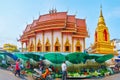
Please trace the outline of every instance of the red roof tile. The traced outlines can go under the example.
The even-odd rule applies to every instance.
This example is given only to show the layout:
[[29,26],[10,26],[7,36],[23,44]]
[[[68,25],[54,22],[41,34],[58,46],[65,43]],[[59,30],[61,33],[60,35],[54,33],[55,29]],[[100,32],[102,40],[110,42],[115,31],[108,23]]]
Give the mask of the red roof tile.
[[78,27],[79,26],[82,27],[80,26],[86,27],[86,24],[85,19],[76,19],[76,23]]
[[76,23],[75,15],[68,15],[67,18],[67,22],[71,22]]
[[67,12],[58,12],[56,13],[48,14],[40,16],[38,21],[40,22],[49,20],[60,19],[66,19],[67,15]]

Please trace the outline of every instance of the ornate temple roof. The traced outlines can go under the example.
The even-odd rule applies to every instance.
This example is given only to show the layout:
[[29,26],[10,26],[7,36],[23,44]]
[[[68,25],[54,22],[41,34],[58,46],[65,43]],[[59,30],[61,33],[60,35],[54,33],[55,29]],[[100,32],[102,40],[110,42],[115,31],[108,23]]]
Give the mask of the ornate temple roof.
[[[88,36],[88,32],[87,32],[85,19],[80,19],[75,17],[77,16],[73,15],[68,15],[68,13],[66,12],[57,12],[56,8],[55,10],[53,10],[49,11],[49,12],[48,14],[40,15],[38,19],[34,20],[33,21],[32,23],[27,25],[24,31],[22,37],[21,35],[21,39],[25,37],[26,35],[26,37],[32,35],[32,37],[35,33],[36,31],[36,33],[44,30],[48,30],[52,29],[52,30],[56,29],[60,29],[64,31],[62,32],[74,32],[74,35],[83,36],[81,37],[86,37]],[[82,35],[83,34],[85,35]]]

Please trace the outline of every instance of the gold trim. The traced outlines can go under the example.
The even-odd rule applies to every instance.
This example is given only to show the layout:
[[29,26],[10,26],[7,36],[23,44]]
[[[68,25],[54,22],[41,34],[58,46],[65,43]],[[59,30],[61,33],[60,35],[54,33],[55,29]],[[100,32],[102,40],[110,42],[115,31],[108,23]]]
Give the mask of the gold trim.
[[[67,52],[69,52],[71,51],[70,46],[71,48],[71,44],[69,42],[68,37],[67,37],[64,47],[64,51]],[[68,51],[66,49],[66,47],[70,47],[68,49]]]
[[28,51],[28,45],[26,41],[26,51]]
[[74,44],[74,39],[73,41],[74,38],[72,36],[72,52],[74,52],[74,46],[73,48]]
[[34,46],[33,41],[31,41],[30,48],[30,52],[34,51]]
[[36,35],[35,37],[34,40],[35,38],[35,43],[34,50],[36,53]]
[[82,50],[85,50],[86,46],[85,41],[85,37],[84,40],[84,49]]
[[42,34],[43,44],[42,50],[44,53],[44,30]]
[[[42,51],[42,47],[40,39],[39,38],[37,45],[37,49],[36,50],[37,52],[41,52]],[[38,47],[40,47],[40,50],[38,50]]]
[[50,52],[50,43],[48,37],[45,44],[45,52]]
[[23,42],[21,43],[22,47],[22,53],[23,51]]
[[54,40],[53,36],[54,38],[53,33],[53,29],[52,32],[52,51],[54,51],[53,48]]
[[[60,45],[58,37],[57,36],[56,41],[54,47],[54,51],[57,52],[60,52]],[[58,47],[58,51],[56,49],[56,47]]]
[[61,35],[62,43],[62,52],[64,52],[63,49],[63,33],[61,31]]
[[[76,52],[81,52],[82,51],[82,47],[80,43],[80,40],[78,39],[75,46],[76,50]],[[77,50],[78,46],[80,48],[81,49]]]

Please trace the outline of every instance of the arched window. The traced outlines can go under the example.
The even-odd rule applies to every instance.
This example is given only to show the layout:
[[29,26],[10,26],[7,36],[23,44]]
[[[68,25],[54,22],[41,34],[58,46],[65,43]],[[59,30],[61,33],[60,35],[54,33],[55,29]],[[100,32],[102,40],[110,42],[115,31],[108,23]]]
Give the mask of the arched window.
[[42,48],[42,46],[40,42],[40,40],[38,40],[37,49],[38,52],[41,52]]
[[60,44],[58,38],[56,38],[55,46],[55,50],[56,52],[60,51]]
[[70,44],[68,38],[66,39],[65,48],[65,52],[70,52]]
[[45,50],[46,52],[50,52],[50,44],[48,38],[47,38],[45,46]]
[[95,32],[95,42],[97,42],[97,32]]
[[81,52],[81,47],[80,40],[77,40],[76,45],[76,52]]
[[107,41],[107,31],[105,29],[103,33],[104,35],[104,40]]
[[30,45],[30,51],[29,49],[30,52],[34,51],[34,47],[33,40]]

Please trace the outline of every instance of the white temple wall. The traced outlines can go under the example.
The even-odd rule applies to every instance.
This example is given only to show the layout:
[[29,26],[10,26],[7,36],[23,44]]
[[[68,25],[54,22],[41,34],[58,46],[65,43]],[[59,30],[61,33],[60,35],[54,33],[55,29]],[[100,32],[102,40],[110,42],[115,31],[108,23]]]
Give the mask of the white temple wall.
[[74,38],[73,42],[74,40],[73,49],[74,51],[72,52],[76,52],[76,44],[78,39],[79,39],[81,45],[82,51],[83,53],[84,47],[84,39],[83,38]]
[[[43,39],[43,32],[40,32],[36,34],[36,48],[37,46],[37,45],[39,38],[42,45],[42,52],[46,51],[45,50],[45,44],[47,39],[47,37],[50,43],[50,52],[54,52],[55,49],[54,48],[55,43],[57,38],[58,38],[60,45],[60,52],[65,52],[65,44],[67,39],[67,37],[70,44],[70,52],[75,52],[76,50],[76,43],[78,39],[80,40],[81,47],[82,49],[82,53],[84,50],[84,45],[85,47],[84,42],[84,38],[77,38],[73,38],[73,44],[72,42],[72,34],[68,33],[61,33],[61,31],[59,30],[53,30],[53,34],[52,31],[52,30],[48,31],[44,31],[44,42]],[[28,43],[29,47],[31,43],[33,40],[34,48],[35,46],[35,37],[31,37],[29,40],[29,45]],[[52,38],[52,33],[53,35],[53,41]],[[62,40],[62,35],[63,37],[63,43]],[[35,47],[34,50],[36,49]],[[44,47],[43,45],[44,43]],[[25,48],[25,45],[24,46]],[[72,46],[73,45],[73,48]]]
[[[42,51],[43,51],[43,32],[40,32],[36,34],[36,49],[37,49],[37,46],[39,39],[42,46]],[[37,50],[36,51],[37,51]]]
[[29,47],[32,42],[33,42],[34,48],[34,52],[36,48],[35,47],[35,38],[33,37],[32,36],[29,40],[29,45],[28,43]]
[[37,32],[36,39],[36,46],[38,44],[38,40],[40,40],[41,44],[43,43],[42,32],[38,33]]
[[[48,38],[50,45],[50,51],[52,51],[52,31],[44,31],[44,46],[45,46],[47,38]],[[44,50],[45,52],[45,49]]]
[[60,45],[60,51],[62,51],[62,38],[61,31],[59,30],[54,30],[53,33],[53,49],[54,51],[54,46],[57,38],[58,38]]
[[34,47],[35,45],[35,38],[33,37],[32,36],[29,40],[29,46],[33,41]]
[[67,38],[68,38],[70,45],[70,52],[72,52],[72,37],[70,33],[66,34],[67,33],[63,33],[63,51],[65,51],[65,48],[64,48]]

